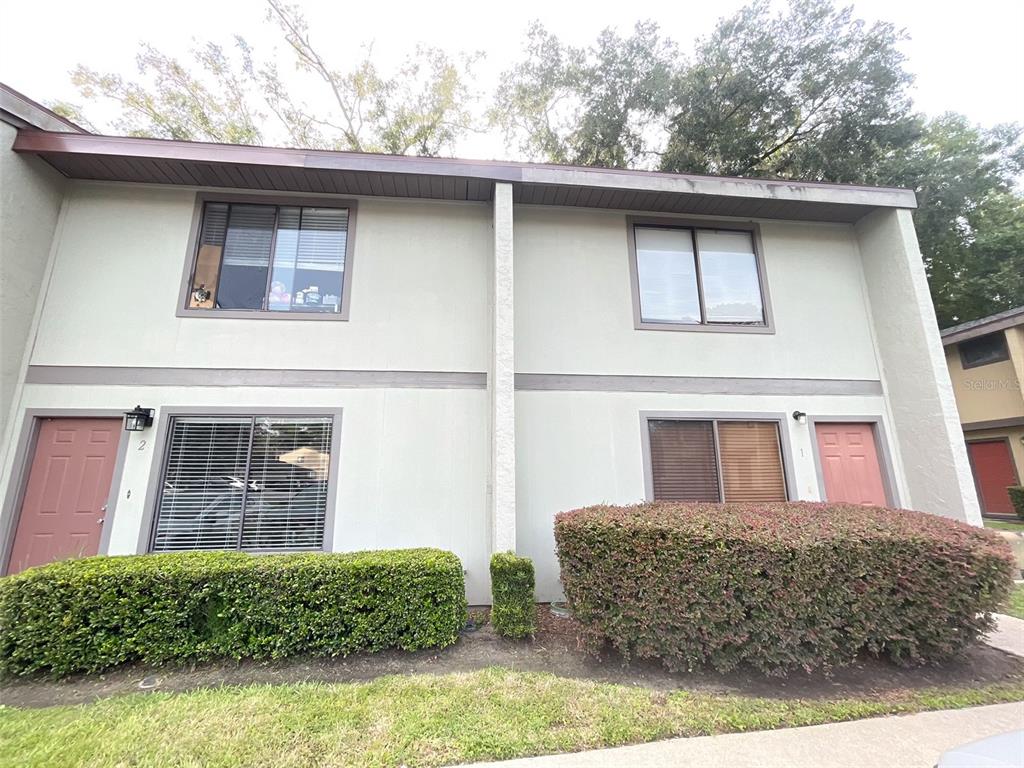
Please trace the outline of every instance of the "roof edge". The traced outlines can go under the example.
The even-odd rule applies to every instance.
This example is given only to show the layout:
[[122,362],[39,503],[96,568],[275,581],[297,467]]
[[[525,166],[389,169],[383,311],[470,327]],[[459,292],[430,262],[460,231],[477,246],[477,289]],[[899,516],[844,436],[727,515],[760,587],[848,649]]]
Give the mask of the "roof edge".
[[916,208],[916,195],[908,189],[780,180],[709,176],[501,161],[472,160],[224,144],[145,138],[62,133],[21,129],[13,147],[14,151],[69,155],[77,154],[218,163],[231,163],[321,170],[366,171],[381,173],[408,173],[432,176],[451,176],[496,181],[707,195],[741,198],[769,199],[894,208]]
[[0,83],[0,112],[12,116],[13,120],[4,119],[20,129],[28,127],[51,132],[85,134],[90,134],[87,130],[17,91],[4,83]]
[[1024,324],[1024,305],[972,321],[965,322],[945,329],[940,332],[944,347],[1009,328]]

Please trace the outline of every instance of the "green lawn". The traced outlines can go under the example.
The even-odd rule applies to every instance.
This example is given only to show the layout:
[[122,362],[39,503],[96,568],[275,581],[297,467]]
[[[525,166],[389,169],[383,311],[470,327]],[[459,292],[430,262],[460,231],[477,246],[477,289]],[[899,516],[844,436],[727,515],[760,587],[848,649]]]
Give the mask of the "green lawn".
[[1005,610],[1006,614],[1019,618],[1024,619],[1024,585],[1016,585],[1011,593],[1008,606]]
[[1024,533],[1024,521],[1011,521],[984,519],[984,526],[992,529]]
[[824,700],[771,699],[679,692],[666,694],[633,687],[565,679],[550,675],[493,668],[479,672],[438,676],[392,676],[365,683],[258,686],[122,696],[86,705],[29,710],[0,707],[0,765],[7,766],[272,766],[430,766],[600,747],[664,738],[796,726],[890,714],[1024,700],[1024,682],[975,687],[906,691],[879,697]]

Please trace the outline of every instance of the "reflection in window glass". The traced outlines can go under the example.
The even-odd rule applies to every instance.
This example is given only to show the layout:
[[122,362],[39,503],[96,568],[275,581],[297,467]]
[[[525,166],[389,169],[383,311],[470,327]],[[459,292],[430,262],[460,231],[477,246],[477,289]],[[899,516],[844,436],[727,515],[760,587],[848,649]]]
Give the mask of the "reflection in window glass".
[[659,228],[635,227],[637,271],[640,295],[641,318],[644,322],[685,323],[700,323],[701,317],[691,230]]
[[180,417],[173,417],[151,550],[160,552],[205,549],[239,549],[273,551],[322,548],[324,538],[333,422],[329,416],[295,417]]
[[188,304],[189,308],[334,313],[341,312],[349,219],[349,209],[210,202],[206,204],[193,270],[192,289]]
[[706,321],[710,323],[762,323],[764,319],[760,285],[756,259],[750,234],[745,232],[734,232],[697,230],[697,240],[705,305]]

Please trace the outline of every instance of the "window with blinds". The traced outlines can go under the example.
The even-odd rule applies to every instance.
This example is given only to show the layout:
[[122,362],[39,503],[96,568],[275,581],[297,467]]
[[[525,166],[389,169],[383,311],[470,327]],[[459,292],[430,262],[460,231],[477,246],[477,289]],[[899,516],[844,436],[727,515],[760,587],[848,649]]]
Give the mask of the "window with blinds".
[[341,313],[351,210],[343,208],[208,202],[204,205],[202,222],[193,269],[188,308],[195,309],[320,313]]
[[216,549],[283,551],[323,548],[333,424],[332,417],[233,417],[181,416],[172,418],[151,549],[156,552]]
[[640,320],[645,323],[693,325],[725,324],[744,325],[766,325],[760,273],[751,232],[642,225],[635,225],[633,230],[635,251],[633,255],[639,298]]
[[648,425],[652,484],[655,500],[730,502],[753,502],[786,501],[787,493],[780,443],[778,422],[771,421],[650,419]]

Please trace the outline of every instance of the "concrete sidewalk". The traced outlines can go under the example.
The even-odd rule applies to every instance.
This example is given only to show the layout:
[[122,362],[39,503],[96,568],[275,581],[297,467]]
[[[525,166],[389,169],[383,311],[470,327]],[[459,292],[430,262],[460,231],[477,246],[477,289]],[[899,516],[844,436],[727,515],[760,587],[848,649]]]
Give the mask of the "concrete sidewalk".
[[[633,746],[481,764],[506,768],[668,768],[693,766],[703,768],[932,768],[943,751],[961,744],[1016,729],[1024,729],[1024,702],[956,710],[940,711],[816,726],[707,737],[674,739]],[[1020,765],[1024,766],[1024,742],[1023,738]]]
[[1024,657],[1024,620],[1002,614],[994,614],[997,621],[997,629],[985,640],[989,645],[1009,653]]

